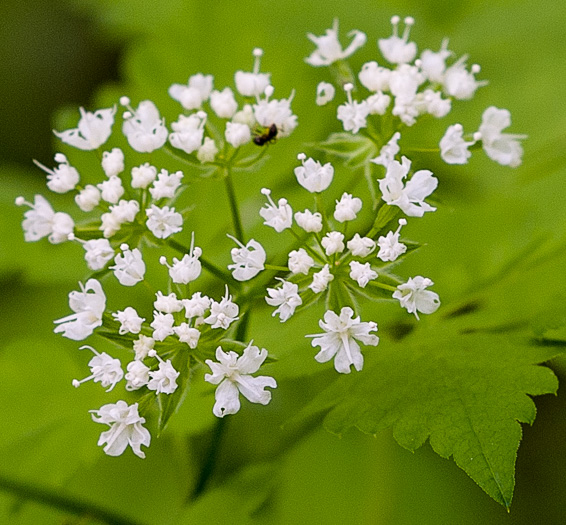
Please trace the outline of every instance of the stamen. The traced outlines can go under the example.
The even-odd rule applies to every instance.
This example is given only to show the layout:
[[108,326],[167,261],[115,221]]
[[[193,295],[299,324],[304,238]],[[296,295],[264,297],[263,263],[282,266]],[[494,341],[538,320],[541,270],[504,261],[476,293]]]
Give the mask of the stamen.
[[260,48],[254,48],[253,52],[253,56],[255,57],[254,61],[253,72],[254,74],[258,74],[260,69],[261,58],[263,54],[263,50]]

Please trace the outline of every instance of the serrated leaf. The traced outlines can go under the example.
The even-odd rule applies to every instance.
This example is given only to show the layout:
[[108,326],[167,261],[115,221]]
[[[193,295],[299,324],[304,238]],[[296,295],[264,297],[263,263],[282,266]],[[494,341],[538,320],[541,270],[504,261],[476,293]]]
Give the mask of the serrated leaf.
[[354,427],[371,434],[392,427],[394,437],[400,445],[412,451],[423,445],[427,439],[438,454],[446,458],[451,457],[491,497],[506,507],[510,507],[514,486],[514,468],[517,451],[522,434],[519,422],[532,424],[536,413],[535,405],[529,396],[556,392],[558,384],[554,373],[548,368],[535,365],[561,353],[561,348],[531,344],[528,340],[490,334],[463,334],[445,329],[431,330],[424,337],[422,331],[416,331],[401,344],[382,344],[374,351],[366,351],[366,366],[360,374],[339,377],[335,383],[321,393],[294,421],[327,411],[323,424],[332,433],[341,434]]
[[369,138],[363,135],[355,135],[344,132],[330,134],[332,135],[325,141],[315,145],[316,149],[323,151],[329,154],[343,159],[345,164],[354,168],[364,166],[372,158],[376,157],[378,153],[378,149],[374,142]]

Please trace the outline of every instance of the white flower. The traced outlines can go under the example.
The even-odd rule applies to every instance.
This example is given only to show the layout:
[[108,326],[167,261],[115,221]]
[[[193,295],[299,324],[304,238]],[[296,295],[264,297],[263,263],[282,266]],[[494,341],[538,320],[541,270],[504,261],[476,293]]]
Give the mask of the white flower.
[[146,100],[139,103],[137,110],[133,110],[129,105],[129,99],[122,97],[121,102],[130,109],[124,115],[123,132],[132,148],[138,152],[147,153],[151,152],[162,147],[167,140],[168,132],[163,119],[161,119],[157,108],[152,101]]
[[127,382],[126,386],[126,390],[131,391],[137,390],[146,385],[149,381],[149,376],[150,368],[145,365],[141,360],[136,359],[127,365],[127,371],[125,378]]
[[116,277],[122,286],[133,286],[144,279],[146,267],[139,249],[130,250],[128,245],[124,243],[120,247],[123,253],[121,254],[117,254],[114,259],[115,265],[109,268],[113,270]]
[[443,84],[445,93],[457,99],[467,100],[473,97],[477,88],[486,85],[488,81],[477,81],[474,75],[480,72],[480,66],[476,64],[472,64],[470,72],[466,70],[466,64],[467,56],[463,56],[446,70],[444,75]]
[[330,273],[329,266],[327,263],[321,270],[313,275],[313,280],[309,287],[314,293],[320,293],[326,290],[330,282],[334,279],[334,275]]
[[348,221],[354,220],[362,207],[362,200],[356,197],[352,197],[352,195],[345,192],[341,197],[340,201],[336,201],[336,207],[333,215],[336,220],[341,223]]
[[294,215],[295,220],[299,226],[307,232],[320,232],[322,229],[322,217],[321,213],[317,212],[313,213],[307,209],[303,212],[296,212]]
[[204,75],[199,73],[192,76],[188,79],[187,85],[177,84],[170,85],[168,92],[171,97],[181,103],[182,107],[188,110],[192,110],[200,108],[203,102],[208,99],[213,88],[213,77],[210,75]]
[[396,205],[408,216],[422,217],[426,211],[435,211],[435,208],[424,202],[424,199],[430,195],[437,187],[438,181],[429,170],[420,170],[413,174],[412,178],[403,186],[403,180],[409,172],[411,165],[411,161],[403,156],[402,159],[402,164],[394,160],[388,165],[386,176],[378,181],[383,200],[390,205]]
[[335,95],[335,89],[333,85],[329,83],[325,82],[321,82],[317,85],[316,98],[316,104],[319,106],[323,106],[332,101]]
[[292,226],[293,215],[291,206],[288,204],[287,200],[283,198],[279,199],[278,204],[275,204],[271,197],[271,191],[266,188],[262,188],[261,193],[267,197],[268,202],[264,207],[260,209],[259,213],[264,220],[264,224],[272,227],[279,233]]
[[367,39],[366,35],[362,32],[358,30],[352,30],[347,36],[353,37],[351,42],[346,49],[343,50],[338,40],[338,19],[335,18],[331,29],[327,29],[325,35],[318,37],[310,33],[306,35],[317,47],[305,61],[312,66],[327,66],[336,61],[344,59],[353,54],[356,50],[364,45]]
[[312,193],[322,192],[328,188],[332,181],[334,173],[334,169],[331,163],[327,163],[323,165],[319,162],[309,157],[305,162],[306,156],[304,153],[300,153],[297,158],[302,161],[302,166],[296,167],[294,170],[295,175],[299,184]]
[[221,92],[216,90],[211,92],[210,101],[211,107],[218,117],[228,119],[232,118],[237,111],[238,105],[234,97],[232,90],[228,87],[225,87]]
[[448,43],[448,39],[443,39],[439,52],[434,52],[427,49],[422,52],[420,58],[420,68],[429,81],[436,83],[442,83],[444,78],[444,73],[446,69],[446,59],[453,54],[447,49]]
[[41,169],[47,173],[47,187],[53,192],[62,194],[74,189],[80,179],[78,171],[70,165],[65,155],[58,153],[55,156],[55,161],[59,163],[58,167],[52,170],[35,160],[33,162]]
[[304,249],[300,248],[299,250],[294,250],[289,253],[288,260],[288,266],[290,271],[294,274],[302,273],[308,275],[310,269],[315,263],[312,257],[310,257]]
[[65,143],[82,150],[92,150],[96,149],[106,142],[111,134],[111,129],[114,122],[114,115],[116,111],[116,106],[110,108],[97,110],[93,113],[85,111],[83,107],[79,108],[81,116],[77,128],[59,132],[54,130],[54,134],[58,137]]
[[376,245],[375,241],[370,238],[366,237],[361,237],[357,232],[352,239],[347,242],[347,247],[351,252],[353,256],[365,258],[375,249]]
[[407,224],[406,219],[401,218],[399,221],[399,226],[395,232],[391,231],[385,236],[380,236],[377,242],[380,248],[377,257],[385,262],[390,262],[394,261],[402,254],[406,252],[407,248],[404,244],[399,242],[401,227]]
[[391,72],[389,69],[379,66],[377,62],[373,61],[364,64],[358,76],[359,79],[362,85],[372,92],[383,92],[389,90],[389,80]]
[[42,195],[35,195],[33,204],[28,202],[22,197],[16,198],[15,204],[19,206],[26,205],[31,209],[24,213],[24,219],[22,223],[25,241],[30,242],[36,241],[46,236],[53,245],[67,241],[74,228],[74,221],[68,214],[61,212],[55,213],[48,201]]
[[451,110],[451,99],[443,99],[440,92],[430,89],[426,89],[423,93],[416,95],[421,97],[424,108],[426,113],[430,114],[436,118],[442,118],[448,114]]
[[253,72],[236,71],[235,76],[235,82],[237,90],[241,95],[249,97],[252,96],[258,96],[262,94],[267,86],[270,84],[270,73],[259,73],[261,56],[263,55],[263,50],[256,48],[253,50],[254,62]]
[[197,159],[202,163],[213,162],[215,158],[219,151],[214,140],[206,136],[202,145],[198,150],[197,155]]
[[329,232],[322,238],[321,243],[325,250],[326,255],[330,256],[336,253],[339,253],[343,251],[345,247],[344,242],[344,235],[340,232],[334,231]]
[[294,313],[297,307],[303,303],[298,293],[298,285],[281,279],[278,279],[282,282],[282,286],[278,288],[267,288],[268,295],[270,296],[265,298],[266,302],[271,306],[276,306],[280,307],[273,312],[272,316],[279,315],[281,322],[284,322],[290,318]]
[[113,258],[115,254],[114,250],[107,239],[92,239],[82,244],[85,251],[85,258],[88,268],[94,271],[100,270],[105,267],[108,262]]
[[99,228],[103,233],[104,237],[107,238],[111,237],[119,231],[122,224],[116,216],[113,213],[109,212],[101,215],[101,224]]
[[263,270],[266,257],[266,253],[260,243],[252,239],[245,246],[233,236],[226,235],[241,247],[231,249],[231,256],[234,264],[228,265],[228,269],[233,271],[233,277],[238,281],[246,281],[256,276],[259,272]]
[[185,317],[188,319],[195,317],[199,318],[204,316],[205,311],[209,308],[211,303],[211,299],[206,296],[202,296],[200,292],[195,292],[190,299],[183,299],[182,302],[185,309]]
[[439,295],[434,292],[425,289],[434,284],[430,279],[419,276],[409,279],[406,283],[399,285],[393,294],[393,298],[398,299],[402,307],[406,309],[410,313],[414,313],[417,319],[419,319],[418,312],[430,314],[436,311],[440,305]]
[[89,349],[96,355],[89,361],[88,365],[91,370],[91,375],[80,381],[75,379],[71,382],[76,389],[83,383],[92,379],[95,382],[100,382],[103,388],[110,387],[105,391],[110,392],[118,382],[123,378],[124,374],[122,369],[120,360],[113,358],[106,353],[100,353],[90,346],[86,345],[79,348],[82,349]]
[[172,292],[168,295],[164,295],[160,290],[156,294],[156,299],[153,304],[154,308],[158,311],[164,313],[172,313],[181,311],[183,308],[183,302],[177,298],[176,294]]
[[102,433],[98,441],[98,447],[106,443],[106,445],[103,450],[108,456],[119,456],[124,452],[129,444],[134,452],[139,458],[145,458],[145,454],[141,450],[141,445],[149,446],[151,438],[149,431],[141,425],[146,422],[144,418],[139,416],[137,402],[129,407],[125,401],[120,400],[116,403],[103,405],[99,410],[91,410],[93,421],[109,425],[110,429]]
[[121,224],[131,222],[133,222],[140,208],[139,202],[135,200],[120,200],[117,205],[110,206],[110,212],[116,221]]
[[187,284],[195,280],[200,276],[202,267],[199,258],[202,254],[202,250],[198,247],[194,247],[194,232],[192,235],[192,239],[189,253],[184,255],[182,259],[180,260],[174,257],[172,266],[169,266],[165,257],[163,255],[160,259],[160,263],[168,267],[170,277],[174,283],[181,284]]
[[[419,87],[426,79],[418,67],[407,64],[401,64],[397,69],[391,72],[389,82],[390,91],[395,97],[395,105],[398,106],[410,105],[414,101]],[[393,114],[396,114],[394,107]]]
[[153,338],[140,334],[138,339],[133,342],[133,347],[135,354],[135,360],[143,360],[148,354],[148,352],[154,348],[155,341]]
[[107,151],[103,152],[101,164],[104,171],[107,177],[117,176],[119,174],[124,170],[124,154],[120,148],[114,148],[109,152]]
[[127,307],[122,311],[117,311],[116,313],[112,313],[112,315],[116,321],[120,322],[119,334],[122,335],[129,333],[138,334],[141,330],[142,323],[146,320],[140,317],[137,312],[133,307]]
[[93,210],[99,203],[101,198],[100,190],[95,186],[90,184],[85,186],[75,197],[75,201],[78,206],[81,210],[85,212],[89,212]]
[[95,279],[89,279],[85,285],[79,283],[81,291],[72,291],[69,295],[69,306],[75,313],[63,318],[54,321],[54,323],[59,325],[54,330],[55,333],[62,333],[63,336],[73,340],[82,340],[91,335],[94,329],[102,325],[102,318],[106,303],[106,298],[101,286],[100,282]]
[[526,135],[521,135],[502,133],[502,130],[511,125],[511,119],[510,112],[505,109],[499,109],[493,106],[489,106],[484,112],[482,116],[482,123],[479,129],[483,148],[488,157],[502,165],[507,165],[511,167],[516,167],[520,165],[523,150],[519,140],[526,138]]
[[158,370],[149,372],[150,380],[147,385],[148,390],[154,390],[158,394],[162,393],[167,394],[172,394],[178,387],[176,380],[180,374],[172,365],[170,360],[164,361],[156,354],[155,350],[151,350],[148,355],[151,357],[155,357],[159,362],[159,366]]
[[369,107],[366,101],[359,102],[352,100],[351,92],[353,88],[353,84],[349,83],[344,85],[344,88],[347,94],[348,102],[338,107],[337,112],[337,118],[342,121],[344,130],[347,131],[352,131],[355,135],[359,130],[361,128],[365,128],[367,124],[366,119],[369,113]]
[[227,285],[226,287],[225,295],[220,302],[212,301],[210,308],[210,315],[203,321],[206,323],[211,325],[211,328],[222,328],[226,330],[230,324],[238,319],[239,308],[238,305],[232,302],[232,297],[229,293]]
[[[253,109],[250,104],[246,104],[242,109],[236,113],[232,119],[233,123],[245,124],[251,129],[255,127],[257,123],[255,118]],[[261,94],[265,88],[259,93]]]
[[152,187],[148,189],[155,201],[164,198],[173,198],[177,189],[178,189],[181,184],[181,180],[183,177],[183,172],[179,171],[169,174],[168,170],[162,169],[159,174],[157,180],[154,181]]
[[131,172],[132,178],[131,184],[132,188],[141,188],[145,189],[155,180],[157,173],[157,169],[153,166],[146,162],[146,163],[137,167],[132,168]]
[[378,92],[366,99],[369,114],[384,115],[391,101],[391,97],[382,93],[383,92]]
[[265,349],[260,350],[250,342],[241,356],[232,351],[225,353],[219,345],[216,351],[217,363],[206,359],[206,364],[210,367],[212,374],[205,374],[205,381],[218,386],[215,393],[215,404],[212,412],[218,417],[236,413],[240,409],[239,392],[251,402],[266,405],[271,399],[271,392],[265,390],[265,387],[276,388],[277,384],[274,378],[266,376],[251,377],[251,374],[256,373],[267,357],[267,353]]
[[334,357],[334,365],[336,370],[341,373],[350,373],[352,364],[358,372],[363,368],[363,357],[356,339],[366,345],[376,346],[379,341],[378,336],[369,333],[377,330],[377,324],[373,322],[360,322],[360,317],[352,318],[354,313],[350,307],[342,307],[339,317],[335,312],[329,310],[324,315],[324,320],[319,320],[319,326],[327,333],[321,334],[308,335],[305,337],[313,337],[312,346],[319,346],[322,350],[314,357],[318,362],[323,363],[328,361]]
[[292,100],[294,96],[294,90],[291,94],[288,99],[274,100],[269,100],[274,90],[273,86],[269,85],[264,89],[265,99],[258,99],[257,103],[253,106],[254,116],[257,122],[263,127],[268,128],[275,125],[277,129],[277,137],[285,137],[290,135],[297,125],[297,116],[292,113],[290,106]]
[[441,157],[448,164],[466,164],[472,153],[467,149],[476,142],[475,141],[467,142],[463,139],[463,128],[461,124],[456,124],[448,127],[439,144]]
[[175,208],[169,208],[167,205],[160,208],[155,205],[151,205],[150,209],[146,209],[146,213],[148,217],[146,224],[149,230],[158,238],[164,239],[175,233],[182,231],[183,219],[180,213],[175,212]]
[[188,154],[192,153],[200,148],[202,144],[204,133],[204,128],[207,118],[207,114],[203,110],[189,116],[180,115],[177,121],[172,123],[171,126],[174,132],[169,135],[169,140],[172,146],[182,150]]
[[250,127],[246,124],[242,123],[230,122],[226,123],[225,135],[226,141],[231,144],[235,149],[251,141],[251,132]]
[[197,347],[200,336],[200,332],[198,329],[190,327],[189,323],[181,323],[180,325],[173,328],[175,333],[178,337],[180,341],[186,343],[191,349],[195,349]]
[[160,312],[154,311],[154,317],[152,323],[149,325],[154,329],[152,337],[155,341],[163,341],[165,338],[174,333],[173,327],[175,320],[172,314],[168,313],[165,314]]
[[112,204],[116,204],[120,199],[123,195],[125,191],[123,187],[121,179],[117,176],[112,176],[106,180],[96,186],[101,192],[101,196],[103,200],[107,202]]
[[386,144],[381,148],[379,156],[370,161],[376,164],[381,165],[387,168],[390,163],[394,160],[395,156],[399,153],[400,149],[398,142],[401,136],[400,132],[396,132]]
[[378,39],[378,46],[385,59],[391,63],[396,64],[402,64],[412,62],[417,54],[417,45],[413,42],[408,42],[410,30],[415,20],[411,17],[404,18],[405,28],[402,37],[398,37],[398,25],[400,21],[400,16],[392,16],[391,21],[393,32],[392,36],[386,39]]
[[357,261],[352,261],[349,263],[350,267],[350,272],[349,276],[358,283],[361,288],[365,288],[369,281],[377,278],[378,274],[372,270],[369,263],[365,263],[363,264]]

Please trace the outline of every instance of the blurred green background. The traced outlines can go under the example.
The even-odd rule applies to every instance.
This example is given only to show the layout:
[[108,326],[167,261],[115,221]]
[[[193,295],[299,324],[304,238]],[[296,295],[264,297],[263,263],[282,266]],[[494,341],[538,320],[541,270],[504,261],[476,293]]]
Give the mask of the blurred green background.
[[[67,313],[67,294],[85,274],[80,252],[75,246],[25,245],[20,226],[22,211],[12,204],[16,195],[46,194],[43,173],[33,167],[31,158],[50,166],[56,145],[50,129],[65,121],[76,122],[76,105],[92,110],[115,102],[121,94],[155,100],[169,123],[180,109],[165,95],[168,86],[198,72],[215,74],[216,86],[231,85],[234,70],[251,68],[251,49],[259,45],[265,52],[262,69],[271,72],[277,97],[298,90],[293,106],[301,124],[292,137],[277,146],[278,163],[268,163],[261,176],[272,183],[292,168],[300,143],[323,139],[329,131],[322,123],[327,114],[313,112],[314,86],[329,75],[302,62],[313,49],[305,33],[322,34],[338,16],[343,39],[351,28],[367,33],[369,43],[351,59],[354,70],[376,57],[375,39],[390,35],[389,18],[394,14],[415,16],[413,37],[420,47],[436,50],[445,36],[458,56],[467,52],[490,83],[470,102],[457,105],[448,121],[461,121],[466,129],[476,129],[483,109],[491,104],[511,110],[514,133],[528,133],[523,167],[511,171],[475,155],[469,166],[449,171],[436,160],[431,169],[439,176],[444,209],[410,228],[406,235],[429,245],[406,264],[404,274],[432,274],[444,303],[457,300],[462,293],[537,242],[555,243],[559,254],[538,273],[528,273],[524,289],[501,298],[501,321],[510,313],[528,320],[544,312],[565,311],[564,264],[566,165],[566,42],[563,35],[566,18],[566,3],[548,0],[402,1],[301,1],[73,0],[4,0],[1,5],[0,88],[1,199],[0,246],[0,415],[0,523],[98,523],[107,511],[107,522],[149,524],[204,523],[479,524],[566,523],[565,396],[537,397],[538,416],[533,428],[526,426],[518,457],[515,495],[510,514],[484,494],[454,463],[437,457],[427,444],[413,455],[397,445],[388,430],[374,438],[354,431],[339,439],[314,425],[299,436],[278,427],[313,394],[304,377],[288,376],[269,407],[247,407],[222,423],[222,434],[211,416],[209,390],[192,391],[181,412],[162,438],[154,439],[144,462],[128,453],[119,458],[107,458],[96,445],[100,429],[90,421],[87,411],[109,401],[97,384],[73,390],[70,378],[84,376],[86,356],[77,356],[77,345],[52,334],[52,320]],[[256,225],[260,198],[244,203],[246,225]],[[241,191],[258,195],[264,180],[241,180]],[[198,472],[206,471],[207,460],[216,465],[200,497]],[[557,359],[551,366],[563,381],[566,368]],[[209,457],[216,436],[221,436],[218,457]],[[195,189],[197,196],[211,191],[205,184]],[[63,199],[52,199],[61,209],[70,205]]]

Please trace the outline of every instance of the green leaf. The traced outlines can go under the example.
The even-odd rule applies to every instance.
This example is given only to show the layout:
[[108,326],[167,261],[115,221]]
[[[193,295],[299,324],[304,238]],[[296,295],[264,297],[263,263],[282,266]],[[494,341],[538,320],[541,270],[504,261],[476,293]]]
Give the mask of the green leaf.
[[372,158],[376,157],[378,153],[378,149],[374,142],[369,138],[363,135],[354,135],[344,132],[330,134],[332,135],[325,141],[315,145],[316,149],[323,151],[329,154],[343,159],[345,165],[355,168],[364,166]]
[[517,451],[522,434],[519,422],[533,424],[536,412],[534,402],[527,396],[555,393],[558,385],[556,377],[550,369],[535,364],[548,360],[563,351],[559,347],[537,346],[526,339],[479,333],[463,335],[444,326],[444,330],[415,331],[400,344],[382,344],[375,350],[366,350],[366,365],[361,373],[340,377],[310,403],[294,421],[325,411],[324,426],[333,433],[342,434],[353,426],[371,434],[392,427],[394,437],[400,445],[412,451],[422,446],[428,438],[433,449],[442,457],[451,457],[490,496],[506,507],[510,507],[514,486],[514,468]]

